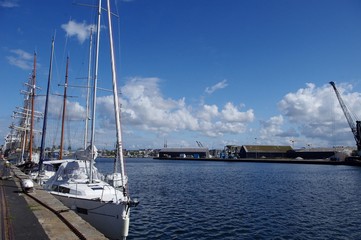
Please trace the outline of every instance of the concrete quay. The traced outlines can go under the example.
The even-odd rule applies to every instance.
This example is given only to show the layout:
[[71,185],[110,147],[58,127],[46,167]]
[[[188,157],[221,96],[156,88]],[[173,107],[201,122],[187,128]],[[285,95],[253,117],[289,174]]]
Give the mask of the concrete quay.
[[24,192],[21,187],[21,180],[30,178],[16,167],[8,164],[4,160],[0,160],[0,211],[1,215],[0,220],[0,228],[3,239],[14,240],[37,239],[64,240],[81,239],[98,240],[107,239],[105,236],[64,205],[58,200],[40,186],[36,184],[34,190],[30,192]]

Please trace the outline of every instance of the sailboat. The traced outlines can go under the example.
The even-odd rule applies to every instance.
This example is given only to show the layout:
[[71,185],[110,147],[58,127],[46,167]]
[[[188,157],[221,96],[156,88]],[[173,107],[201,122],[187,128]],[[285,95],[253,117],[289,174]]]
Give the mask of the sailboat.
[[101,0],[99,0],[98,6],[97,35],[95,65],[95,72],[93,90],[91,133],[90,145],[82,155],[81,159],[67,159],[63,161],[54,176],[49,179],[44,185],[44,188],[61,201],[65,205],[76,212],[80,216],[87,221],[101,232],[107,237],[113,239],[124,239],[128,236],[130,219],[130,208],[137,205],[139,203],[136,199],[132,200],[129,195],[128,190],[128,178],[125,176],[120,119],[120,111],[119,107],[113,45],[110,2],[107,0],[107,8],[109,27],[109,34],[113,91],[113,98],[116,128],[116,148],[117,152],[115,161],[117,165],[113,168],[118,171],[114,172],[109,182],[104,181],[102,176],[94,165],[94,162],[97,157],[97,151],[94,143],[95,131],[95,112],[97,88],[98,57],[99,51],[100,28],[101,10],[102,12]]
[[36,86],[36,53],[34,53],[34,63],[32,75],[29,79],[28,83],[25,83],[27,90],[22,90],[21,93],[25,95],[24,100],[24,106],[16,108],[19,111],[14,111],[13,118],[21,118],[18,126],[14,125],[14,124],[9,127],[17,132],[17,136],[18,146],[21,145],[21,149],[15,151],[15,154],[12,156],[7,156],[8,160],[15,163],[19,167],[25,170],[30,168],[39,162],[39,154],[33,151],[34,134],[36,131],[34,128],[34,122],[35,118],[41,118],[42,114],[34,110],[35,98],[35,90],[39,88]]
[[2,148],[2,153],[4,153],[4,157],[9,160],[13,159],[13,158],[17,159],[19,158],[16,154],[17,150],[19,152],[21,148],[21,138],[19,133],[14,131],[15,126],[13,122],[9,128],[11,129],[10,133],[8,133],[4,139],[4,144]]

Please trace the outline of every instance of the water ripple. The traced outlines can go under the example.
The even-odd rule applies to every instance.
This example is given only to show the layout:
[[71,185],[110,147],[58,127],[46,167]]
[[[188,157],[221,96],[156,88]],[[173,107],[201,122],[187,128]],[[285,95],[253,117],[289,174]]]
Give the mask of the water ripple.
[[[136,208],[132,209],[129,239],[195,239],[200,240],[223,239],[361,239],[361,197],[361,188],[359,184],[361,180],[361,168],[344,166],[293,165],[285,164],[239,163],[171,161],[161,161],[149,159],[132,159],[127,162],[131,194],[141,199],[141,204]],[[97,164],[99,169],[105,171],[113,168],[105,162]]]

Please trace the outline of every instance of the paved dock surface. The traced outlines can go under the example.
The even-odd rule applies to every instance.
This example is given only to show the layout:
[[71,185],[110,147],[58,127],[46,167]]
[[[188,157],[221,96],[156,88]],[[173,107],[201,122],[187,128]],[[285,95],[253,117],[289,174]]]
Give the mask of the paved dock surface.
[[35,216],[33,212],[32,206],[28,206],[22,192],[21,192],[13,179],[8,179],[6,180],[1,180],[0,184],[1,206],[1,220],[2,239],[49,239],[43,228]]
[[29,193],[25,193],[22,189],[20,184],[22,179],[26,179],[29,177],[14,166],[5,167],[5,161],[0,160],[0,205],[1,221],[0,228],[2,235],[2,239],[14,240],[45,239],[58,240],[77,239],[107,239],[106,237],[81,218],[75,213],[66,207],[52,195],[35,184],[35,189]]

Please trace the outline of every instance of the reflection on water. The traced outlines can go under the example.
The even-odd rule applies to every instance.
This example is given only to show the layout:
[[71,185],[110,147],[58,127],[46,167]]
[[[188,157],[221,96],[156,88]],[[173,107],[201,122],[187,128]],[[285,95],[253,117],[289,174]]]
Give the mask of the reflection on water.
[[[126,171],[129,177],[130,191],[132,197],[139,197],[140,203],[137,208],[132,208],[130,231],[128,239],[310,239],[361,239],[361,186],[361,167],[284,164],[175,161],[146,159],[126,159]],[[100,171],[109,173],[112,169],[112,159],[99,159],[96,164]]]

